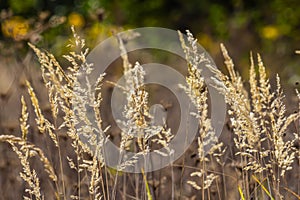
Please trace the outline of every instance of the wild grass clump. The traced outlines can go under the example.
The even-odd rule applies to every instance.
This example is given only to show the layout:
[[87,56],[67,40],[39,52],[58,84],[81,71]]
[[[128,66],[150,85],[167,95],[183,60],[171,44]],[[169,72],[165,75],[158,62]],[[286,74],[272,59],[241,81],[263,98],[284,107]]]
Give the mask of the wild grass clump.
[[188,95],[191,101],[195,106],[197,110],[197,113],[192,113],[199,121],[199,137],[197,138],[198,150],[198,157],[200,164],[199,170],[196,171],[190,174],[193,178],[196,176],[199,181],[187,181],[196,189],[202,191],[202,199],[205,199],[205,191],[207,191],[209,197],[210,189],[212,183],[220,176],[213,171],[209,171],[208,164],[212,159],[216,159],[222,165],[220,158],[224,152],[223,143],[218,141],[216,135],[212,126],[211,121],[208,116],[208,90],[205,84],[204,78],[202,76],[200,71],[199,66],[203,64],[210,65],[211,67],[212,63],[204,56],[206,55],[198,53],[197,40],[193,38],[192,34],[187,30],[188,44],[186,44],[183,37],[179,31],[180,42],[181,40],[182,47],[186,55],[186,59],[188,63],[188,74],[186,78],[187,87],[182,86],[185,91]]
[[[255,68],[254,61],[252,54],[250,56],[250,66],[249,77],[250,93],[246,90],[241,76],[235,71],[233,63],[225,47],[221,43],[221,48],[229,74],[229,77],[213,67],[212,69],[217,78],[215,78],[216,88],[224,95],[229,108],[228,112],[235,136],[234,141],[237,151],[236,155],[240,156],[240,161],[242,165],[243,189],[246,200],[255,197],[264,198],[266,191],[255,191],[256,194],[252,194],[249,187],[249,183],[252,176],[258,185],[264,180],[268,189],[268,196],[277,199],[284,199],[280,192],[280,183],[287,171],[292,169],[292,163],[294,163],[297,150],[294,145],[298,133],[294,133],[295,139],[291,140],[285,141],[284,136],[287,132],[289,126],[299,118],[299,113],[295,113],[287,115],[284,103],[284,96],[281,88],[279,75],[276,76],[276,89],[272,92],[270,82],[268,78],[260,55],[257,53],[258,69]],[[260,181],[256,180],[258,176]]]
[[[188,96],[196,109],[196,113],[191,113],[199,122],[198,136],[196,141],[197,166],[180,165],[180,169],[193,169],[186,183],[193,187],[195,195],[190,196],[195,199],[227,199],[226,182],[224,177],[235,177],[218,169],[228,166],[227,151],[234,152],[231,163],[239,163],[241,170],[241,176],[235,179],[236,188],[234,192],[243,199],[284,199],[287,190],[293,197],[300,198],[297,192],[284,187],[282,183],[286,181],[286,174],[297,165],[296,161],[300,159],[300,153],[295,144],[299,138],[299,126],[300,96],[298,91],[299,109],[297,113],[287,114],[284,98],[279,76],[276,77],[276,88],[272,88],[260,55],[257,55],[257,67],[254,63],[254,55],[250,54],[249,89],[245,86],[245,82],[234,68],[234,64],[223,44],[221,48],[229,76],[213,67],[204,54],[199,53],[196,44],[197,40],[187,31],[187,42],[179,32],[179,38],[186,56],[188,71],[186,78],[186,86],[179,86]],[[71,64],[65,71],[52,54],[41,50],[33,45],[29,44],[37,56],[41,65],[42,76],[44,84],[47,89],[52,119],[45,117],[34,89],[27,80],[26,84],[30,100],[34,110],[36,126],[41,134],[50,138],[56,149],[56,153],[59,159],[59,164],[53,163],[38,145],[28,141],[28,135],[32,134],[28,124],[29,113],[23,95],[21,99],[22,110],[20,120],[21,136],[5,135],[0,135],[0,141],[9,143],[19,159],[23,168],[19,175],[26,183],[24,199],[47,199],[40,187],[41,181],[31,162],[32,157],[38,157],[49,179],[54,196],[59,199],[164,199],[164,195],[158,196],[156,191],[158,187],[166,186],[161,179],[150,173],[144,173],[145,169],[141,169],[142,174],[133,174],[122,172],[124,168],[136,164],[136,156],[129,160],[121,157],[116,170],[105,166],[105,157],[103,148],[109,138],[108,133],[110,126],[104,127],[101,112],[103,85],[106,74],[101,74],[97,80],[95,86],[96,91],[92,91],[92,84],[88,78],[93,71],[93,64],[87,62],[86,58],[90,50],[85,47],[85,43],[72,28],[74,37],[70,44],[70,53],[63,57]],[[151,93],[147,92],[144,82],[145,72],[140,63],[130,64],[122,38],[118,34],[125,79],[125,86],[121,87],[126,97],[126,104],[123,109],[123,121],[118,121],[125,127],[120,134],[120,156],[126,151],[133,151],[138,156],[144,156],[151,151],[152,146],[164,147],[167,151],[153,150],[154,152],[167,157],[172,156],[172,150],[167,147],[174,136],[167,123],[160,125],[153,125],[151,121],[153,117],[149,112],[149,97]],[[214,74],[214,86],[225,98],[228,108],[228,114],[232,128],[234,148],[232,149],[217,138],[209,116],[209,92],[199,67],[204,63]],[[66,171],[71,169],[76,172],[76,190],[71,193],[67,192],[70,186],[65,179]],[[62,153],[60,132],[65,132],[70,141],[73,152]],[[175,192],[176,184],[173,171],[177,165],[170,165],[172,176],[170,182],[172,194],[170,198],[175,199],[186,198]],[[299,123],[293,139],[288,140],[284,137],[293,123]],[[213,196],[213,187],[217,188],[217,196]],[[65,162],[69,165],[69,169],[64,167]],[[95,115],[90,115],[91,110]],[[79,77],[88,77],[83,79]]]

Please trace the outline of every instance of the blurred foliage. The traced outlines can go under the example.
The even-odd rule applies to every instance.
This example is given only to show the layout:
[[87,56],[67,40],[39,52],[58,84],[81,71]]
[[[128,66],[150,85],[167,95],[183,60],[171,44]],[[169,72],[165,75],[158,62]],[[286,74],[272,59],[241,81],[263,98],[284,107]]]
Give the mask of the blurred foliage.
[[[239,0],[224,1],[220,0],[153,0],[149,1],[143,0],[70,0],[63,1],[54,0],[9,0],[0,2],[0,19],[1,23],[0,44],[1,54],[9,54],[24,50],[28,41],[48,49],[58,55],[62,54],[67,51],[65,46],[71,32],[69,26],[74,25],[79,34],[83,34],[87,41],[88,46],[92,48],[96,44],[116,31],[129,28],[148,26],[157,26],[184,31],[188,28],[196,35],[199,41],[213,56],[219,53],[219,43],[225,41],[235,52],[238,48],[237,57],[244,62],[248,62],[248,54],[250,50],[258,50],[266,54],[272,55],[285,62],[284,55],[294,56],[294,51],[299,48],[300,38],[300,5],[299,0],[281,0],[267,1],[251,0],[247,1]],[[287,64],[300,74],[299,66],[292,62]]]
[[[157,26],[185,31],[187,29],[191,30],[197,37],[200,44],[206,48],[213,57],[219,56],[219,43],[223,42],[227,45],[237,62],[239,66],[249,66],[249,50],[262,53],[265,63],[270,66],[270,76],[280,73],[286,78],[294,77],[295,73],[300,74],[299,60],[299,56],[295,55],[295,50],[299,49],[300,39],[300,5],[299,0],[281,0],[267,1],[251,0],[247,1],[243,0],[231,0],[227,1],[217,0],[191,0],[187,1],[179,0],[154,0],[150,1],[126,0],[121,1],[117,0],[102,0],[101,4],[106,12],[107,19],[110,23],[128,27]],[[238,68],[244,76],[248,74],[246,68]]]
[[282,36],[298,37],[294,34],[300,24],[300,12],[299,14],[300,5],[298,0],[286,0],[264,1],[252,0],[248,1],[236,0],[227,1],[195,0],[191,0],[187,2],[182,0],[157,0],[149,1],[127,0],[120,1],[116,0],[102,0],[102,5],[109,13],[110,20],[114,23],[122,25],[145,26],[161,26],[171,28],[188,28],[195,32],[204,31],[208,31],[212,34],[222,37],[228,36],[229,30],[232,26],[237,27],[248,26],[250,25],[259,32],[266,26],[272,25],[278,29],[278,33]]
[[11,55],[13,56],[20,53],[26,53],[26,49],[28,49],[27,42],[31,42],[49,50],[59,57],[59,56],[67,51],[66,45],[70,37],[71,32],[70,27],[73,25],[79,34],[84,34],[88,44],[91,48],[101,40],[111,35],[111,32],[115,27],[104,21],[104,11],[100,5],[100,1],[90,0],[79,1],[66,0],[68,1],[48,0],[11,0],[7,1],[0,1],[0,20],[1,24],[0,43],[1,55]]

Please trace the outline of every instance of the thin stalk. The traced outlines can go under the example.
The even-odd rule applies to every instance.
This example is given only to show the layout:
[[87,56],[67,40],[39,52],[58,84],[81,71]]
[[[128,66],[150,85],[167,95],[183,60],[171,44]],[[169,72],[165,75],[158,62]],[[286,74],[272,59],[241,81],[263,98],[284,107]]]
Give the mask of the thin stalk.
[[59,143],[60,145],[59,140],[57,135],[58,146],[58,150],[59,158],[60,168],[62,179],[62,185],[64,200],[66,200],[65,184],[64,177],[64,172],[62,163],[62,159],[60,146]]
[[[57,131],[56,133],[56,137],[58,145],[57,149],[58,147],[58,149],[60,168],[62,180],[62,185],[64,200],[66,200],[65,182],[64,179],[64,172],[62,163],[62,159],[60,145],[60,140],[57,134]],[[56,131],[57,129],[56,126],[57,128],[56,118],[57,117],[53,116],[54,118],[54,126]]]
[[174,180],[175,182],[174,174],[174,170],[172,162],[173,159],[174,161],[174,151],[171,150],[170,155],[171,170],[172,182],[171,187],[172,187],[171,191],[172,189],[172,200],[176,199],[175,198],[175,193]]
[[99,166],[101,177],[101,185],[103,193],[104,200],[107,200],[106,193],[108,192],[105,192],[104,180],[103,179],[102,166],[101,168],[100,164],[99,162]]
[[78,191],[78,196],[80,200],[81,192],[81,187],[80,185],[81,181],[79,169],[80,161],[79,153],[80,155],[79,147],[79,143],[77,140],[77,153],[76,151],[77,157],[77,168],[78,166],[77,173],[77,177]]
[[[216,185],[218,193],[218,198],[221,199],[220,190],[218,182],[216,180]],[[213,157],[210,153],[210,160],[213,160]],[[216,170],[214,166],[213,169],[214,174]]]
[[[185,169],[185,155],[187,154],[183,154],[183,158],[182,169],[180,179],[180,197],[179,197],[181,200],[182,193],[183,177]],[[190,126],[190,121],[188,120],[187,122],[186,131],[185,129],[186,135],[185,133],[186,138],[185,136],[184,147],[185,147],[187,143],[188,130],[189,124]],[[190,110],[191,105],[189,104],[188,110]],[[187,119],[190,119],[189,118],[187,115]]]
[[123,179],[123,190],[122,199],[125,199],[126,195],[127,186],[125,185],[127,185],[126,182],[126,174],[124,174]]
[[272,200],[274,200],[274,199],[269,192],[261,182],[253,175],[252,176],[252,177],[261,187]]
[[201,192],[202,198],[204,200],[205,198],[205,192],[204,188],[205,178],[206,173],[205,170],[205,161],[203,161],[202,164],[202,168],[203,172],[202,177],[202,184],[201,182],[202,186]]

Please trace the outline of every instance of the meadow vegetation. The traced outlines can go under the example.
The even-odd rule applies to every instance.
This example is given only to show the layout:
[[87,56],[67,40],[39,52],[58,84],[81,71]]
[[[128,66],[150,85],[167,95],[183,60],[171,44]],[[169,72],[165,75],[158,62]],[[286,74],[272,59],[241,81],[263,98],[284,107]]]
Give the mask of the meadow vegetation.
[[[294,174],[294,178],[299,180],[300,159],[299,146],[300,94],[295,92],[299,102],[298,110],[294,113],[288,113],[285,104],[285,97],[281,87],[279,74],[276,78],[276,86],[272,87],[260,55],[250,54],[249,81],[245,81],[234,68],[233,62],[223,44],[221,48],[228,74],[212,67],[209,69],[215,74],[214,86],[223,95],[228,106],[228,122],[233,145],[230,146],[217,138],[209,114],[209,92],[198,66],[203,62],[207,62],[205,56],[199,53],[196,46],[197,40],[187,31],[188,41],[184,40],[179,31],[179,38],[186,56],[188,71],[186,78],[187,87],[177,86],[185,91],[198,111],[192,114],[199,122],[199,132],[195,141],[196,151],[187,153],[196,155],[196,163],[194,167],[184,162],[171,164],[168,168],[171,172],[170,180],[163,179],[156,173],[133,174],[122,172],[124,166],[132,165],[136,160],[120,161],[117,169],[108,168],[105,164],[103,153],[103,144],[110,139],[108,133],[110,126],[103,126],[100,106],[103,102],[102,87],[106,74],[101,74],[96,83],[96,91],[91,91],[90,81],[80,82],[77,77],[92,74],[94,65],[86,60],[89,50],[85,46],[85,41],[73,31],[73,38],[70,43],[70,53],[63,57],[71,64],[65,71],[52,54],[29,43],[39,60],[44,84],[47,89],[51,115],[46,117],[42,110],[34,88],[26,81],[28,95],[21,98],[22,111],[19,123],[21,132],[19,136],[0,134],[0,141],[8,143],[19,158],[22,169],[19,175],[25,182],[24,199],[48,199],[41,186],[41,182],[48,184],[54,199],[231,199],[300,199],[300,184],[291,187],[287,175],[290,171]],[[153,146],[167,148],[173,134],[167,123],[161,126],[151,125],[148,99],[151,94],[144,87],[144,71],[142,65],[137,62],[133,64],[129,61],[121,38],[118,38],[122,56],[126,87],[122,88],[127,96],[127,103],[124,107],[126,120],[121,123],[127,128],[120,135],[120,151],[132,151],[144,156]],[[29,106],[33,107],[36,126],[42,135],[51,139],[55,151],[51,152],[59,159],[53,162],[37,143],[33,143],[27,139],[31,133],[28,121],[31,116],[28,111]],[[35,158],[39,159],[49,180],[41,180],[38,172],[45,173],[36,169],[37,164],[31,162]],[[68,138],[72,152],[65,152],[61,143],[62,135]],[[175,179],[175,168],[180,169],[179,174],[189,172],[188,178]],[[73,171],[74,183],[68,183],[65,177],[71,173],[67,171]],[[227,190],[228,184],[233,184],[235,189],[232,196]],[[235,171],[228,173],[224,168],[233,164]],[[164,195],[162,187],[169,187],[170,197]],[[189,196],[184,190],[189,186],[193,187]],[[94,114],[92,118],[88,115],[87,109],[92,109]],[[168,153],[159,152],[165,156],[170,156],[172,152],[171,148]],[[232,156],[230,161],[227,157],[230,153]],[[64,167],[67,162],[70,168]],[[288,133],[291,137],[285,138]],[[26,99],[32,103],[26,103]],[[71,184],[74,189],[70,190]]]

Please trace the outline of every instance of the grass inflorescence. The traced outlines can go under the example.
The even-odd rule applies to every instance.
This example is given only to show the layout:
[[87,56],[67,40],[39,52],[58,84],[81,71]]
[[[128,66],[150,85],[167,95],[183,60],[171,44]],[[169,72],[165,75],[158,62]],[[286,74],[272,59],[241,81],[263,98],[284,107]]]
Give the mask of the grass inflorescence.
[[[197,163],[194,167],[184,163],[171,165],[172,174],[170,182],[171,197],[166,197],[161,193],[167,185],[167,177],[151,173],[147,173],[141,168],[142,174],[132,174],[123,172],[124,168],[135,164],[137,157],[125,160],[121,157],[116,170],[106,166],[103,146],[109,139],[109,126],[104,127],[101,112],[103,84],[106,74],[101,74],[96,82],[95,92],[89,79],[79,81],[79,77],[88,77],[94,70],[93,64],[87,62],[88,49],[83,41],[72,28],[74,37],[70,43],[71,52],[63,57],[71,64],[65,71],[52,54],[29,44],[39,59],[44,84],[47,89],[51,115],[48,119],[43,112],[34,89],[30,82],[26,81],[29,99],[34,110],[36,127],[42,135],[51,139],[55,148],[55,153],[59,159],[58,164],[47,158],[47,154],[37,145],[29,141],[28,137],[31,133],[28,122],[29,114],[25,97],[21,98],[20,136],[0,135],[0,142],[8,142],[20,160],[22,168],[20,176],[26,184],[24,199],[47,199],[42,190],[39,175],[31,161],[32,157],[38,157],[48,177],[55,199],[168,199],[225,199],[229,198],[244,199],[272,199],[299,198],[299,192],[286,187],[286,176],[288,172],[299,166],[300,153],[295,144],[299,141],[299,123],[291,139],[287,140],[284,135],[294,129],[288,129],[299,122],[299,111],[288,115],[279,76],[276,77],[276,87],[272,89],[261,56],[257,54],[257,66],[254,62],[254,57],[251,52],[248,86],[236,70],[232,60],[223,44],[221,48],[228,71],[228,75],[213,67],[206,57],[197,50],[197,41],[188,30],[186,42],[180,32],[179,37],[186,56],[187,66],[186,86],[180,85],[179,88],[185,92],[196,109],[196,113],[191,113],[199,123],[198,134],[195,143],[197,147],[195,152]],[[123,121],[118,121],[125,127],[120,134],[120,155],[126,151],[135,152],[137,156],[143,156],[150,152],[153,146],[165,147],[166,151],[153,150],[158,154],[168,157],[172,156],[172,150],[167,148],[174,135],[166,122],[162,125],[153,125],[149,107],[149,94],[144,85],[145,71],[140,63],[131,64],[121,37],[117,36],[123,61],[123,70],[126,84],[122,89],[126,97]],[[199,67],[204,62],[214,74],[214,87],[223,95],[228,106],[228,113],[233,145],[229,146],[218,139],[209,117],[209,92]],[[66,134],[73,152],[64,152],[60,142],[62,132]],[[184,187],[175,180],[174,171],[176,167],[189,173],[188,178],[180,177],[180,182],[185,182]],[[75,183],[69,183],[65,176],[70,170],[74,172]],[[233,196],[227,191],[228,183],[234,185]],[[229,174],[224,170],[233,166],[236,171]],[[192,186],[190,194],[180,191]],[[227,159],[229,150],[232,154],[231,160]],[[75,185],[76,190],[70,190],[70,185]],[[300,111],[300,95],[297,93]],[[94,116],[89,116],[92,109]],[[70,168],[65,167],[66,162]]]

